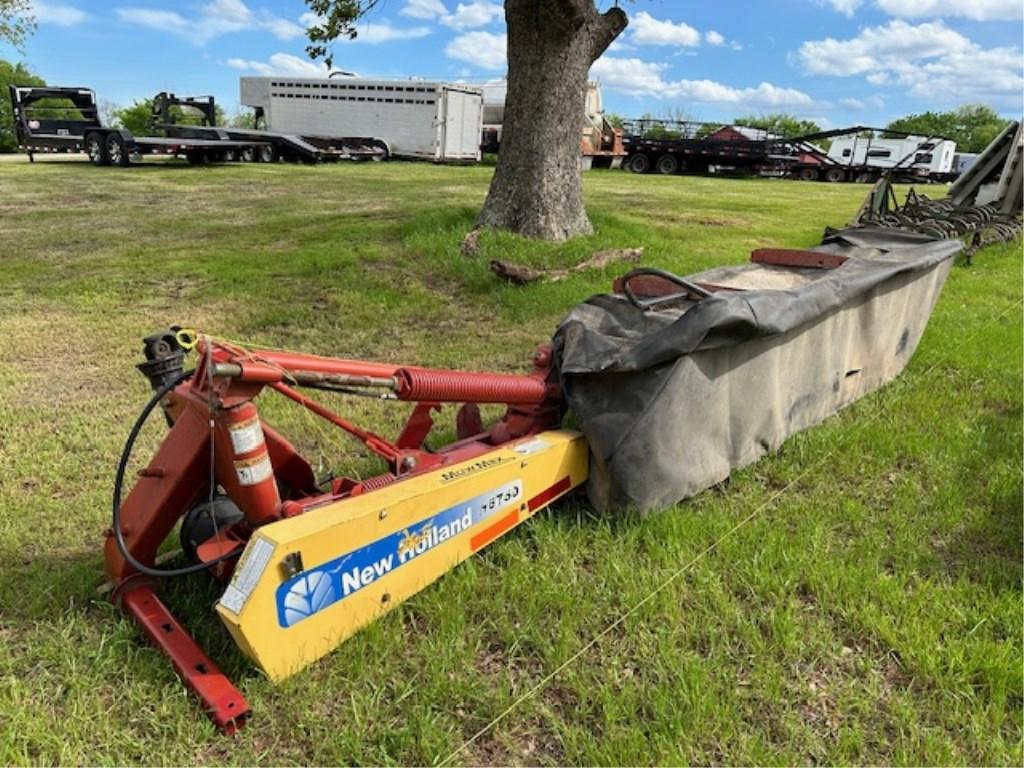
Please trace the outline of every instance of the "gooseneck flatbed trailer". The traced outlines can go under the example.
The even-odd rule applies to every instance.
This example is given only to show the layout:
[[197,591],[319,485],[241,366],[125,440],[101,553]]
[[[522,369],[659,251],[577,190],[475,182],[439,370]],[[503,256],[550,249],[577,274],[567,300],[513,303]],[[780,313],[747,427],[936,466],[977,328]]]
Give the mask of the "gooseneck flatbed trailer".
[[235,155],[260,152],[265,142],[224,138],[138,137],[126,129],[102,126],[95,94],[91,89],[70,87],[39,87],[10,85],[9,90],[17,139],[20,147],[27,152],[31,163],[36,153],[86,153],[94,165],[129,165],[133,157],[148,155],[184,156],[193,161],[212,159],[230,160]]
[[[75,87],[40,87],[11,85],[9,89],[18,144],[33,162],[35,153],[85,153],[94,165],[126,166],[145,155],[183,157],[191,163],[250,161],[272,162],[287,160],[314,163],[334,160],[387,159],[387,146],[379,139],[319,136],[303,136],[215,125],[216,107],[213,97],[180,98],[162,92],[154,98],[150,126],[156,136],[136,136],[128,129],[102,126],[94,90]],[[198,111],[200,124],[187,124],[179,121],[185,110]]]
[[[152,127],[168,137],[201,140],[227,140],[261,145],[255,158],[248,151],[237,159],[273,162],[281,159],[312,163],[328,161],[369,159],[378,161],[390,157],[390,149],[383,139],[370,136],[342,136],[284,133],[256,128],[246,128],[217,125],[217,111],[213,96],[177,96],[172,93],[162,92],[153,97]],[[186,110],[198,115],[199,123],[186,123],[181,119]]]

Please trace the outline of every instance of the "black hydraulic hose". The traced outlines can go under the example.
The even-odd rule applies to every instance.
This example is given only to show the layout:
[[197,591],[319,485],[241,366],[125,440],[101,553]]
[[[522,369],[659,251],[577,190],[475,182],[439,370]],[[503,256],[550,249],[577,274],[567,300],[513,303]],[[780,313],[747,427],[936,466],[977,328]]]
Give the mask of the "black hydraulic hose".
[[162,399],[179,384],[194,375],[194,369],[180,373],[157,390],[136,419],[122,450],[114,484],[112,505],[113,535],[118,549],[126,561],[138,572],[151,577],[173,577],[189,575],[205,570],[212,566],[237,556],[235,551],[225,553],[211,561],[174,569],[159,569],[148,566],[138,561],[130,552],[125,541],[121,526],[121,500],[124,477],[137,438],[149,416]]

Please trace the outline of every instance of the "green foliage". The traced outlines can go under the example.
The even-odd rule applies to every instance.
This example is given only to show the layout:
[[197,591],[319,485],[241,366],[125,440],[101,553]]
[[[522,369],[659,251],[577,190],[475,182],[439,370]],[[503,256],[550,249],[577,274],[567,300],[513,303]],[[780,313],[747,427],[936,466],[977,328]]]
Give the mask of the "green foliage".
[[318,17],[318,23],[307,29],[307,36],[311,43],[305,48],[312,59],[322,58],[329,69],[333,62],[332,42],[342,37],[353,39],[357,37],[356,20],[377,4],[378,0],[306,0],[307,7]]
[[605,113],[604,117],[608,122],[611,125],[615,128],[622,128],[624,118],[620,115],[616,113]]
[[119,108],[112,110],[112,114],[114,122],[113,126],[126,129],[136,136],[149,136],[154,134],[151,125],[153,102],[151,98],[134,101],[131,106]]
[[42,86],[46,84],[43,79],[33,74],[21,63],[14,64],[0,59],[0,153],[11,153],[17,151],[17,142],[13,122],[12,108],[8,95],[8,85],[37,86]]
[[982,104],[968,104],[947,112],[927,112],[909,115],[891,122],[886,126],[887,130],[904,132],[924,136],[940,136],[956,141],[958,151],[977,153],[982,151],[1006,125],[1008,121],[1002,118],[991,108]]
[[[111,110],[112,126],[124,128],[136,136],[149,136],[154,135],[155,131],[152,125],[153,98],[147,98],[135,101],[130,107],[115,108]],[[202,117],[198,111],[176,105],[171,107],[171,116],[174,123],[185,125],[201,125]],[[215,105],[215,125],[226,125],[228,118],[221,106]]]
[[705,123],[698,127],[695,133],[695,138],[700,139],[706,138],[723,127],[721,124],[711,123]]
[[[257,128],[257,121],[255,111],[240,111],[229,118],[227,124],[232,127],[242,129],[248,129],[252,130]],[[220,122],[218,120],[218,124],[225,124]],[[217,111],[220,112],[219,106]]]
[[650,139],[676,139],[681,137],[681,133],[660,122],[668,119],[663,117],[657,117],[650,112],[642,114],[640,120],[648,122],[643,126],[642,137]]
[[732,124],[760,129],[781,137],[792,138],[821,131],[821,127],[812,120],[801,119],[788,113],[773,113],[758,115],[750,114],[736,118]]
[[25,40],[35,29],[36,24],[32,12],[32,5],[31,0],[0,0],[0,42],[7,42],[17,49],[21,49]]

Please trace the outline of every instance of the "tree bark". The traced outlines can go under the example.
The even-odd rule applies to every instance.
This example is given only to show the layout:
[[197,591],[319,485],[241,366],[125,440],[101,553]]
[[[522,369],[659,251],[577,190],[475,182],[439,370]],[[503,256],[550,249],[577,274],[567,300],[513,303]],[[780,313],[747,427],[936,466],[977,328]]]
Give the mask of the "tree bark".
[[477,226],[510,230],[523,235],[551,240],[562,240],[593,231],[583,204],[580,165],[580,143],[588,72],[592,64],[628,24],[625,13],[616,7],[599,14],[592,0],[506,0],[505,7],[508,41],[508,83],[498,164],[483,208],[477,220]]

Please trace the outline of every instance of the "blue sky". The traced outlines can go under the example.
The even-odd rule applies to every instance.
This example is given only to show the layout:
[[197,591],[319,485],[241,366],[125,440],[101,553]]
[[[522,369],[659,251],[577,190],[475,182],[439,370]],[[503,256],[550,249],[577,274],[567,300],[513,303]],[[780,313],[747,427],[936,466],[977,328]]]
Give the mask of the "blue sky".
[[[728,120],[740,114],[785,111],[815,119],[825,127],[882,123],[909,112],[952,107],[967,102],[985,102],[1010,117],[1022,110],[1022,0],[798,0],[693,2],[676,0],[637,0],[622,3],[631,19],[629,28],[595,65],[591,75],[602,83],[606,109],[627,116],[672,112],[703,120]],[[38,29],[22,53],[0,46],[0,57],[21,60],[50,83],[94,87],[102,101],[126,104],[164,89],[191,95],[213,94],[230,113],[238,109],[238,76],[257,73],[315,74],[323,70],[305,57],[306,6],[299,0],[33,0]],[[359,39],[335,45],[335,66],[367,76],[460,79],[483,82],[504,75],[504,19],[497,0],[383,0],[362,22]]]

